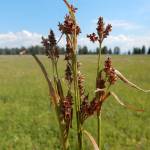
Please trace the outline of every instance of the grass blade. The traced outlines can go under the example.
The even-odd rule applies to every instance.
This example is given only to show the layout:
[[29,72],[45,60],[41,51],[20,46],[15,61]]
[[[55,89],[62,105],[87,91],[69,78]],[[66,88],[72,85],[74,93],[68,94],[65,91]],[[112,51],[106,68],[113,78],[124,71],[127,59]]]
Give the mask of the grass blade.
[[48,84],[50,94],[53,100],[55,105],[57,105],[58,101],[57,95],[54,89],[51,81],[48,76],[47,72],[44,66],[37,56],[36,55],[32,55],[35,60],[41,69],[44,76]]
[[83,133],[85,133],[85,134],[90,140],[93,146],[94,150],[100,150],[98,147],[98,146],[94,138],[93,137],[88,131],[84,130],[83,129]]
[[143,89],[131,82],[125,77],[117,70],[115,70],[115,72],[118,77],[119,78],[125,83],[130,86],[136,89],[147,93],[148,92],[150,92],[150,90],[145,90]]

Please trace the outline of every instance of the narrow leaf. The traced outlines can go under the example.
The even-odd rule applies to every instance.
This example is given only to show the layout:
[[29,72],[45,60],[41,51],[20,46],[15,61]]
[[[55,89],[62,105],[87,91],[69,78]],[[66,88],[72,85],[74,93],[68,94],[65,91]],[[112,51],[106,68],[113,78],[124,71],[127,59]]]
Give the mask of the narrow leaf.
[[119,104],[129,109],[131,109],[135,111],[143,112],[145,110],[139,109],[137,109],[133,106],[126,104],[120,100],[118,96],[113,92],[110,92],[110,93],[115,99]]
[[84,130],[83,129],[83,133],[85,133],[85,134],[90,140],[93,146],[94,150],[99,150],[98,146],[94,138],[93,137],[88,131]]
[[146,92],[150,92],[150,90],[145,90],[143,89],[131,82],[125,77],[117,70],[115,70],[115,72],[118,77],[119,78],[125,83],[134,88],[141,91]]
[[47,82],[49,89],[50,94],[55,104],[59,103],[58,102],[58,98],[56,93],[54,89],[51,81],[48,76],[47,72],[44,66],[37,56],[36,55],[32,55],[35,60],[41,69],[44,76]]

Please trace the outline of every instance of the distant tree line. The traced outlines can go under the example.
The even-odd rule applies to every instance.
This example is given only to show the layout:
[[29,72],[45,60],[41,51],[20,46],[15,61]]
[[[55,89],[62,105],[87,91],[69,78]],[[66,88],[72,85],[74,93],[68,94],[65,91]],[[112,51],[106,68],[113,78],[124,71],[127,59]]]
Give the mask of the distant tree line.
[[[147,50],[145,46],[140,47],[142,48],[138,47],[134,47],[132,51],[129,50],[126,54],[130,55],[133,54],[133,55],[140,54],[150,54],[150,46]],[[113,48],[115,49],[108,48],[107,46],[103,46],[105,47],[102,47],[101,52],[103,54],[111,54],[109,55],[113,54],[116,55],[120,55],[121,53],[121,49],[117,46]],[[91,54],[98,54],[99,50],[99,48],[95,48],[97,49],[95,51],[89,50],[88,50],[87,46],[82,46],[84,47],[79,47],[78,53],[80,54],[78,55]]]
[[[22,51],[26,49],[27,50],[27,54],[37,54],[42,55],[46,52],[44,52],[44,48],[41,46],[30,46],[32,47],[24,48],[26,47],[16,48],[0,48],[0,55],[17,55]],[[129,50],[127,54],[129,55],[136,54],[150,54],[150,46],[147,50],[145,46],[140,47],[142,48],[138,47],[134,47],[132,51]],[[103,54],[109,54],[120,55],[121,53],[121,49],[117,46],[112,49],[107,47],[108,46],[103,46],[101,52]],[[87,46],[82,46],[84,47],[79,46],[78,49],[78,54],[81,55],[94,54],[98,54],[99,50],[99,48],[97,48],[94,50],[89,50]],[[65,52],[65,48],[63,47],[58,47],[60,54],[64,54]]]
[[[41,55],[45,54],[45,51],[43,47],[41,46],[30,46],[32,47],[24,48],[26,47],[16,48],[0,48],[0,55],[18,55],[21,51],[25,50],[28,52],[25,54],[37,54]],[[60,54],[64,54],[65,53],[65,49],[62,47],[58,47]]]

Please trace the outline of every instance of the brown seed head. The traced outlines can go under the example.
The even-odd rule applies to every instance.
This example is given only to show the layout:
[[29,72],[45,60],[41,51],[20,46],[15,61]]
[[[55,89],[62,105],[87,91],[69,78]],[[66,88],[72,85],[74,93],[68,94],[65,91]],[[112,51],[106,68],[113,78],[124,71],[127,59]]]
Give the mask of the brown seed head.
[[65,60],[71,60],[73,56],[74,53],[73,50],[71,43],[71,40],[70,42],[68,35],[66,38],[66,43],[67,41],[66,45],[66,49]]
[[103,21],[103,17],[99,17],[97,25],[98,25],[96,29],[97,29],[97,32],[99,36],[99,41],[102,42],[104,34],[105,27],[103,26],[105,25]]
[[105,29],[105,24],[103,20],[103,17],[99,17],[97,24],[97,28],[96,28],[98,36],[94,33],[93,33],[89,35],[87,35],[88,39],[89,37],[92,42],[99,41],[99,43],[102,43],[105,38],[107,38],[107,37],[111,31],[112,29],[112,27],[109,23],[106,27]]
[[106,27],[105,31],[104,32],[104,38],[108,38],[107,37],[112,30],[112,25],[110,24],[109,23]]
[[88,35],[87,34],[87,38],[91,39],[89,40],[92,41],[93,43],[99,40],[98,39],[98,38],[95,33],[93,33]]
[[67,83],[71,84],[73,80],[72,74],[71,65],[68,61],[65,72],[65,79],[69,82]]
[[101,104],[100,106],[101,102],[95,98],[93,98],[93,99],[90,103],[90,107],[89,111],[90,115],[92,115],[96,112],[100,111],[101,107]]
[[59,23],[58,27],[59,25],[59,29],[62,33],[67,34],[71,34],[75,33],[75,30],[77,35],[82,31],[80,31],[80,27],[79,26],[75,24],[75,22],[70,15],[66,15],[65,20],[63,24]]
[[71,127],[72,121],[73,111],[72,104],[73,106],[72,99],[73,98],[70,92],[68,92],[67,97],[66,95],[64,102],[63,100],[62,108],[62,112],[64,116],[64,119],[68,127]]
[[41,42],[43,45],[44,46],[46,55],[48,56],[49,54],[50,45],[48,39],[47,39],[43,37],[42,38],[42,42]]
[[84,121],[85,120],[89,117],[89,110],[90,104],[88,99],[88,95],[87,94],[84,98],[80,107],[80,117],[82,124]]
[[56,42],[55,36],[53,31],[51,29],[50,32],[48,36],[48,38],[46,38],[42,37],[42,42],[41,42],[43,45],[45,49],[46,55],[50,58],[58,58],[59,56],[59,52]]
[[109,56],[105,62],[104,72],[105,71],[107,78],[108,76],[108,81],[110,84],[110,85],[115,83],[117,79],[117,74],[116,76],[115,70],[112,66],[112,62],[110,57]]

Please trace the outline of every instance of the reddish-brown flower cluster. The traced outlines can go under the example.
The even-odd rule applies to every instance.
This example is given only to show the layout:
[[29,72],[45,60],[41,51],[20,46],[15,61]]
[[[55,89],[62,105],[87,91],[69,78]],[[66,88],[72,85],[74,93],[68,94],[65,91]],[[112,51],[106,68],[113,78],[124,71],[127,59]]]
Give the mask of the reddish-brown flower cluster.
[[78,35],[81,31],[80,32],[80,27],[78,25],[77,26],[75,22],[70,15],[66,15],[65,20],[63,24],[59,23],[58,27],[59,25],[59,30],[64,34],[71,34],[76,33]]
[[85,96],[82,102],[80,109],[81,109],[80,112],[80,118],[82,125],[85,120],[96,112],[98,112],[101,108],[101,106],[102,102],[101,102],[94,97],[92,101],[90,102],[89,103],[88,96],[89,95]]
[[80,107],[80,119],[83,124],[84,121],[85,120],[89,117],[90,111],[90,104],[88,99],[88,95],[86,96],[85,96]]
[[71,42],[68,36],[66,38],[66,49],[65,60],[67,60],[67,61],[72,59],[73,55],[73,49],[71,43]]
[[108,38],[106,37],[110,35],[109,34],[112,30],[112,25],[110,24],[109,23],[106,27],[105,31],[104,32],[103,38]]
[[72,100],[72,96],[70,92],[68,92],[67,96],[66,96],[64,101],[63,102],[62,106],[62,110],[64,118],[65,121],[68,127],[68,128],[72,126],[72,122],[73,112],[72,104],[73,106]]
[[101,44],[102,42],[106,37],[107,39],[107,37],[111,31],[112,29],[112,27],[109,23],[105,28],[105,25],[103,21],[103,17],[99,17],[97,25],[97,29],[96,27],[98,36],[94,33],[86,36],[93,42],[99,41]]
[[90,109],[91,107],[90,111],[91,111],[90,115],[94,114],[94,112],[99,112],[101,108],[101,105],[102,101],[99,101],[98,98],[97,100],[95,96],[94,98],[90,103]]
[[105,25],[103,21],[103,17],[99,17],[97,24],[98,25],[96,29],[97,29],[97,31],[99,38],[100,42],[103,38],[103,36],[105,29],[104,25],[105,27]]
[[66,42],[67,40],[66,47],[65,59],[67,62],[65,72],[65,79],[68,81],[69,85],[70,86],[73,80],[72,71],[72,62],[71,62],[73,55],[73,47],[72,49],[71,41],[70,41],[68,36],[66,36]]
[[70,62],[68,62],[65,70],[65,78],[68,82],[70,85],[72,83],[73,79],[71,66]]
[[[83,99],[80,109],[81,109],[81,121],[83,124],[84,120],[85,120],[96,112],[100,112],[102,105],[105,100],[109,95],[111,93],[106,93],[105,88],[106,90],[106,82],[109,82],[110,86],[111,85],[115,83],[117,79],[117,74],[116,76],[115,70],[112,66],[112,63],[110,58],[109,56],[105,62],[105,64],[104,69],[103,69],[100,71],[96,81],[96,87],[97,89],[96,94],[92,101],[90,103],[88,100],[88,96],[84,96]],[[81,91],[85,92],[83,90]],[[82,89],[84,88],[80,88]]]
[[50,31],[50,35],[49,33],[48,38],[46,38],[42,37],[42,42],[41,42],[43,45],[44,46],[46,55],[50,58],[59,58],[59,52],[56,42],[55,36],[53,31],[51,29]]
[[98,39],[98,38],[95,33],[93,33],[86,36],[93,42],[93,43],[97,41]]
[[108,76],[108,81],[110,84],[110,85],[115,83],[117,79],[117,74],[116,76],[115,70],[112,66],[111,58],[109,56],[105,62],[105,65],[104,70],[106,74],[107,78]]
[[112,27],[109,23],[106,27],[105,29],[105,27],[104,20],[103,22],[103,17],[99,17],[98,24],[97,22],[98,27],[97,25],[97,31],[99,38],[99,42],[101,43],[105,37],[106,39],[109,34],[110,31],[111,33]]

